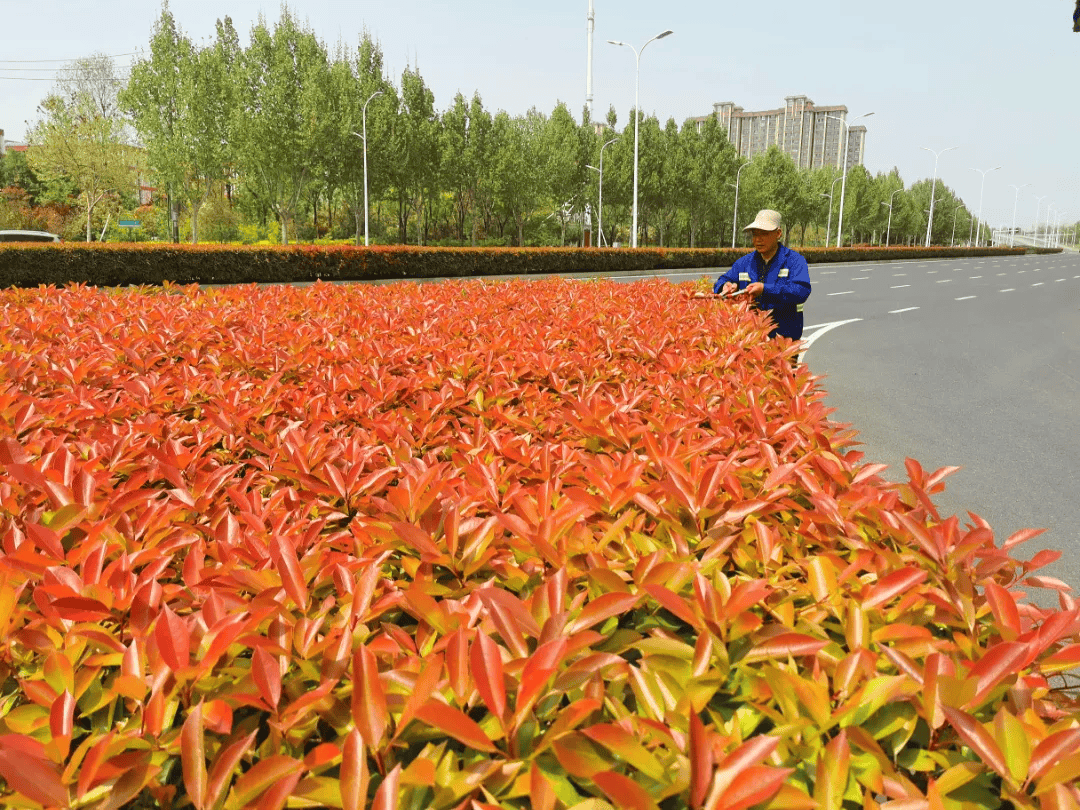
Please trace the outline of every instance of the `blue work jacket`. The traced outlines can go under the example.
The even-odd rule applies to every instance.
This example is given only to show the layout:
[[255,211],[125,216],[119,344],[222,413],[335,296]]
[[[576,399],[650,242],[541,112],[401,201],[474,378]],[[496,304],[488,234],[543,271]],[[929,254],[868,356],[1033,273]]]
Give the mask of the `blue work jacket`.
[[762,281],[764,290],[757,300],[757,308],[770,312],[775,326],[769,336],[781,335],[796,340],[801,339],[803,330],[803,304],[810,295],[811,287],[807,262],[802,255],[780,243],[777,252],[766,267],[759,253],[755,251],[738,259],[733,266],[715,281],[713,291],[718,294],[726,282],[736,282],[740,291],[753,282]]

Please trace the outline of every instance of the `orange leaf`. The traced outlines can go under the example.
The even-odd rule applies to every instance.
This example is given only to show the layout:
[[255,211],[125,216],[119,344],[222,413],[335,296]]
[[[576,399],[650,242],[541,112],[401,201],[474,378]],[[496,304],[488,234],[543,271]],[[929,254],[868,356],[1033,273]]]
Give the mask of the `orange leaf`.
[[632,810],[656,810],[657,806],[655,802],[645,790],[631,779],[614,771],[608,770],[596,774],[592,777],[597,786],[610,798],[617,807]]
[[197,810],[203,810],[207,783],[207,774],[204,742],[203,705],[201,702],[191,710],[183,725],[181,733],[181,761],[184,784],[188,795]]
[[779,634],[758,644],[747,653],[743,660],[750,662],[772,658],[792,656],[814,655],[826,646],[828,642],[800,633],[789,632]]
[[204,807],[214,807],[224,791],[230,777],[243,756],[252,745],[258,733],[256,729],[245,737],[220,750],[211,768],[203,803]]
[[614,616],[624,613],[632,608],[638,602],[638,594],[620,593],[606,593],[590,601],[576,619],[572,621],[566,631],[571,634],[587,628]]
[[281,695],[281,672],[278,660],[261,647],[255,647],[251,661],[251,674],[260,694],[267,705],[276,711]]
[[987,581],[984,587],[985,594],[998,624],[1016,634],[1022,633],[1019,613],[1013,595],[1002,586],[992,581]]
[[693,810],[700,810],[707,795],[713,771],[713,758],[708,731],[701,720],[697,712],[691,711],[690,720],[688,748],[691,772],[690,793],[690,805]]
[[155,626],[154,635],[160,653],[167,666],[175,672],[187,667],[190,659],[190,635],[185,621],[178,616],[166,605],[162,609],[158,616]]
[[291,541],[287,537],[274,533],[269,543],[269,551],[275,567],[281,577],[283,586],[286,592],[300,608],[306,610],[308,603],[308,591],[297,557],[297,553]]
[[399,786],[401,774],[401,765],[397,764],[386,776],[378,788],[370,810],[396,810],[398,804]]
[[498,645],[482,632],[479,632],[471,647],[470,656],[471,670],[476,687],[489,710],[502,723],[505,716],[506,704],[503,664]]
[[973,717],[965,712],[945,705],[943,709],[948,721],[964,741],[981,759],[1004,779],[1010,780],[1007,764],[1001,751],[990,732]]
[[366,756],[363,742],[357,729],[353,728],[349,733],[344,744],[340,774],[342,805],[343,810],[362,810],[367,795],[368,775]]
[[986,651],[970,670],[969,678],[976,680],[976,692],[966,706],[973,707],[979,704],[986,695],[1010,675],[1017,675],[1027,656],[1028,645],[1020,642],[1000,642]]
[[273,786],[294,775],[298,775],[303,768],[303,763],[286,755],[273,755],[260,760],[236,780],[231,798],[239,806],[243,807],[261,795]]
[[1037,780],[1066,757],[1071,755],[1080,749],[1080,728],[1070,728],[1048,736],[1035,747],[1031,757],[1028,780]]
[[384,734],[387,723],[387,707],[385,693],[378,675],[377,663],[374,655],[367,646],[361,646],[355,652],[353,658],[353,674],[352,715],[365,744],[371,748],[378,748]]
[[869,609],[884,604],[896,596],[909,590],[924,581],[928,575],[926,570],[909,566],[884,576],[870,588],[868,594],[863,600],[863,609]]
[[417,718],[474,749],[494,753],[497,749],[478,724],[458,709],[436,700],[430,700],[417,711]]
[[0,738],[0,774],[6,782],[9,789],[47,807],[68,807],[70,800],[67,788],[63,785],[59,767],[46,760],[43,753],[40,757],[29,753],[21,747],[15,747],[18,741],[12,739],[22,735],[5,735]]
[[767,766],[753,766],[739,772],[719,797],[710,795],[705,806],[707,810],[742,810],[769,799],[779,790],[794,769],[786,769]]

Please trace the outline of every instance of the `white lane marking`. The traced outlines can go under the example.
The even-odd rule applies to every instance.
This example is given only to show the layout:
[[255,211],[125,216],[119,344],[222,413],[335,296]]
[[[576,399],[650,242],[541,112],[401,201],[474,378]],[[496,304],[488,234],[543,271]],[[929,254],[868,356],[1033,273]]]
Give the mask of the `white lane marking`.
[[1037,282],[1039,283],[1034,283],[1030,286],[1036,287],[1037,286],[1043,286],[1044,283],[1043,282]]
[[973,295],[969,295],[971,296],[965,296],[956,298],[953,300],[960,301],[972,299],[977,297]]
[[824,334],[840,326],[861,321],[861,318],[854,318],[845,320],[827,323],[816,327],[817,331],[808,338],[803,338],[803,348],[798,357],[801,362],[807,351],[814,342]]
[[1056,282],[1062,282],[1066,280],[1065,278],[1055,279]]
[[976,276],[972,276],[968,278],[970,279],[980,279],[983,277],[980,275]]
[[1004,276],[1007,274],[1005,273],[1000,273],[996,274],[1000,277],[1000,276]]
[[829,296],[832,296],[848,294],[852,294],[855,292],[853,291],[845,291],[841,292],[835,292],[826,294]]
[[901,285],[896,285],[891,287],[891,289],[895,289],[906,288],[912,286],[909,284],[905,284]]
[[1025,273],[1028,271],[1024,270],[1019,270],[1018,273]]
[[838,271],[821,271],[819,274],[821,275],[834,274]]
[[942,280],[937,280],[936,284],[937,283],[947,283],[951,282],[951,279],[944,279]]
[[919,307],[907,307],[909,308],[900,309],[888,312],[890,314],[897,314],[905,312],[919,309]]
[[1015,291],[1015,288],[1007,288],[999,291],[999,292],[1003,292],[1002,293]]
[[932,271],[928,271],[928,274],[935,274],[939,271],[935,270],[930,270]]
[[907,275],[906,273],[896,273],[892,275],[895,277],[903,277]]
[[868,280],[869,277],[853,277],[853,278],[849,280]]

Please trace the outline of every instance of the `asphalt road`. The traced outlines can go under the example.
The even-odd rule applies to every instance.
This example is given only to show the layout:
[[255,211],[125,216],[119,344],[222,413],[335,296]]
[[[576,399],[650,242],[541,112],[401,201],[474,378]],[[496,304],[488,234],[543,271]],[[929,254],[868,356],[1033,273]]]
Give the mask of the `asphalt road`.
[[[889,464],[885,478],[906,481],[905,457],[915,458],[928,470],[960,465],[935,500],[943,516],[975,513],[990,522],[999,543],[1021,528],[1044,528],[1048,531],[1013,552],[1025,560],[1044,547],[1063,551],[1062,559],[1041,571],[1080,589],[1080,255],[1058,255],[811,266],[812,294],[806,305],[805,362],[822,380],[835,419],[858,429],[867,461]],[[1042,603],[1047,594],[1031,593]]]

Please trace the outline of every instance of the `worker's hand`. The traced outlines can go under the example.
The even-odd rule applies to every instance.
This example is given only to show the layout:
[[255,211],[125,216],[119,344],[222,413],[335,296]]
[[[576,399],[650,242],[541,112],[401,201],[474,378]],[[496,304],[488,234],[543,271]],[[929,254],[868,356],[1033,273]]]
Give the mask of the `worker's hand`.
[[748,285],[746,292],[750,297],[755,298],[759,297],[763,293],[764,287],[763,283],[759,282],[755,282]]
[[721,294],[726,296],[732,294],[738,290],[738,285],[734,282],[726,282],[721,289]]

